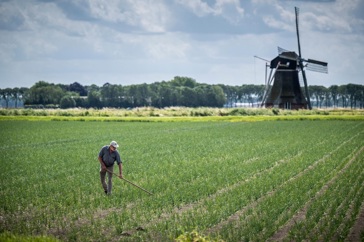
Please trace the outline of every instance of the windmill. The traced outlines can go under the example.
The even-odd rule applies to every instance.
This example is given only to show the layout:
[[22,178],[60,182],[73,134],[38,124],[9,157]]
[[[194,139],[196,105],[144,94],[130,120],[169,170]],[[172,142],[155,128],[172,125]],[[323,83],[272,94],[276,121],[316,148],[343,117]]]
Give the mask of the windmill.
[[[295,13],[296,29],[298,48],[298,56],[295,52],[286,50],[282,48],[278,47],[278,56],[270,61],[270,67],[271,69],[269,78],[266,82],[266,86],[261,105],[267,107],[276,107],[288,109],[311,109],[310,97],[306,77],[305,69],[323,73],[328,73],[328,63],[312,59],[306,59],[302,58],[300,40],[298,19],[299,13],[299,9],[295,6]],[[300,83],[299,76],[299,72],[302,72],[303,85]]]

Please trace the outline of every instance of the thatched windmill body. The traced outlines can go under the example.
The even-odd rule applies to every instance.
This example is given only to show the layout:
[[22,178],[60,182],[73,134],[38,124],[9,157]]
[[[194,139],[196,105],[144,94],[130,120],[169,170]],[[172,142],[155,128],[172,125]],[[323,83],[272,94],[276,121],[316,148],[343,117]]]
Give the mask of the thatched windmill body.
[[[263,97],[262,106],[269,107],[275,107],[287,109],[311,109],[310,97],[307,84],[307,80],[305,72],[305,69],[319,72],[328,73],[328,63],[311,59],[306,59],[302,58],[301,53],[298,19],[299,9],[295,6],[296,28],[298,47],[298,55],[294,52],[285,50],[279,47],[278,48],[278,56],[270,61],[270,73],[269,78],[266,82],[265,92]],[[301,72],[303,83],[300,83],[299,72]]]

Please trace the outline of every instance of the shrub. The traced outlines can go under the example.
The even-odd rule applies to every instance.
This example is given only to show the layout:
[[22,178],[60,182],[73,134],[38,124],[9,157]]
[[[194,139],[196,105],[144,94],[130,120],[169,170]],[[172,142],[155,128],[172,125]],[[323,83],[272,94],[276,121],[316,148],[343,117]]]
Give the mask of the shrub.
[[274,115],[278,115],[279,113],[279,109],[275,108],[273,108],[272,111]]
[[76,106],[76,102],[75,101],[72,97],[68,96],[64,96],[60,101],[60,108],[65,109],[70,108],[74,108]]
[[180,235],[175,241],[178,242],[215,242],[223,242],[223,240],[213,240],[208,237],[205,236],[200,234],[196,231],[191,231],[193,232],[186,232]]

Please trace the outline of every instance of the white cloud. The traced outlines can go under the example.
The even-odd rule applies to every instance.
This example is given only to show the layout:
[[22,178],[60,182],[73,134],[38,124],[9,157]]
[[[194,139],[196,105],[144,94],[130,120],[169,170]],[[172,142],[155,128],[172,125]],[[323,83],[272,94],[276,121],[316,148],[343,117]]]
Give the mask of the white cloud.
[[208,5],[207,3],[200,0],[176,0],[176,2],[193,11],[193,13],[199,17],[202,17],[207,15],[212,14],[215,12],[213,8]]
[[198,17],[204,17],[209,15],[216,16],[220,16],[229,21],[230,23],[235,24],[239,22],[243,18],[244,14],[244,10],[241,6],[239,0],[216,0],[213,6],[211,6],[201,0],[175,0],[180,4],[189,9]]
[[[0,3],[0,88],[10,86],[30,86],[39,80],[70,83],[76,81],[81,83],[101,85],[107,81],[123,84],[130,83],[152,82],[171,79],[177,75],[189,76],[200,82],[240,85],[246,83],[264,84],[264,63],[252,57],[256,55],[271,60],[277,55],[277,45],[297,52],[294,6],[300,7],[300,25],[303,56],[329,62],[329,75],[308,73],[309,82],[326,85],[352,82],[356,83],[361,82],[364,75],[359,63],[363,63],[364,23],[362,17],[353,14],[364,8],[363,0],[339,0],[327,3],[308,1],[256,0],[249,1],[229,0],[175,0],[174,2],[166,0],[101,0],[27,1],[13,0]],[[9,82],[17,80],[19,84]]]
[[180,33],[168,34],[153,36],[149,36],[140,46],[144,46],[150,58],[155,59],[159,59],[157,60],[163,59],[168,61],[170,59],[187,59],[187,54],[191,47],[190,42],[186,35]]
[[105,1],[107,0],[102,0],[96,1],[92,0],[85,1],[85,3],[89,6],[90,10],[90,14],[97,19],[100,19],[112,22],[116,22],[123,21],[128,18],[128,12],[121,12],[120,9],[120,1],[111,0]]
[[233,24],[237,24],[238,23],[243,19],[245,10],[240,6],[240,4],[239,0],[218,0],[216,3],[216,12],[220,14],[231,23]]
[[149,32],[164,32],[169,24],[171,20],[169,11],[167,7],[161,1],[141,0],[137,1],[129,0],[120,1],[116,0],[88,0],[88,4],[90,8],[90,11],[93,17],[103,20],[115,23],[125,23],[135,27],[139,27],[143,30]]

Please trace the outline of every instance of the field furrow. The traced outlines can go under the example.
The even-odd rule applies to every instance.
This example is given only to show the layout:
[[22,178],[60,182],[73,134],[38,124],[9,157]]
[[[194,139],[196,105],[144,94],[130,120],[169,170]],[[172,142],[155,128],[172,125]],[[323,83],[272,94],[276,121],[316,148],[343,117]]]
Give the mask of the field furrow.
[[[209,218],[210,214],[212,214],[216,211],[219,206],[221,211],[224,206],[224,201],[226,201],[227,197],[231,196],[230,194],[220,200],[222,200],[221,204],[217,202],[216,198],[212,201],[214,202],[216,206],[209,210],[213,211],[215,211],[210,213],[207,211],[205,211],[204,207],[210,205],[203,204],[197,209],[194,210],[197,212],[189,212],[191,218],[193,217],[194,220],[201,221],[206,220],[209,222],[213,221],[213,218]],[[344,145],[352,139],[351,137],[350,139],[342,143],[339,147],[335,148],[335,150],[330,153],[325,155],[326,156],[316,162],[315,163],[315,164],[319,162],[324,162],[327,157],[334,155],[336,151],[340,149],[340,147]],[[182,224],[183,226],[183,219],[182,217],[181,221],[175,222],[181,226]],[[230,218],[234,219],[235,218],[237,217],[236,214],[232,214]],[[306,169],[308,170],[312,169],[315,165],[311,165]],[[271,195],[272,191],[268,191],[266,196]],[[194,222],[190,222],[187,219],[187,223],[192,224],[195,226],[197,225],[192,223]],[[299,174],[296,176],[298,177],[305,173],[303,172]],[[234,191],[231,193],[239,194],[241,192],[234,192]],[[266,197],[264,196],[259,198],[258,199],[258,200]],[[258,192],[262,192],[262,189],[259,189]],[[246,208],[242,210],[244,211],[248,210]],[[204,218],[200,218],[196,216],[201,216]],[[253,204],[256,204],[256,201],[254,201]],[[319,149],[321,148],[319,147],[314,147]],[[200,228],[203,225],[199,225]],[[289,178],[292,179],[296,179],[294,178]],[[237,199],[238,203],[240,202]],[[231,206],[231,203],[228,204]],[[213,208],[216,207],[215,209]]]
[[[44,235],[53,236],[63,241],[172,241],[183,233],[195,230],[212,238],[220,238],[226,241],[299,240],[344,240],[355,225],[364,197],[363,185],[364,181],[363,167],[364,123],[359,121],[266,121],[250,123],[236,122],[160,122],[148,123],[108,122],[0,121],[1,134],[0,141],[1,162],[0,179],[0,232],[24,235]],[[123,163],[124,177],[151,192],[152,196],[114,177],[112,196],[105,196],[99,180],[99,166],[97,155],[102,146],[108,144],[112,140],[117,140]]]
[[353,158],[347,163],[345,165],[339,172],[338,175],[332,177],[332,179],[330,180],[323,186],[321,188],[315,195],[314,197],[310,199],[305,203],[303,208],[298,211],[290,220],[289,219],[285,225],[275,232],[275,234],[268,240],[271,241],[283,241],[288,237],[289,233],[295,224],[300,223],[305,219],[307,211],[310,205],[327,191],[327,190],[336,180],[340,178],[339,174],[343,173],[355,160],[358,156],[360,154],[363,152],[364,148],[361,148],[356,154],[354,158]]
[[[272,231],[276,231],[279,226],[292,216],[292,215],[306,200],[310,199],[316,193],[320,186],[326,182],[335,172],[336,165],[329,167],[327,165],[327,158],[319,160],[322,161],[316,165],[314,169],[308,167],[305,172],[298,176],[292,179],[290,179],[273,193],[268,196],[259,203],[257,203],[255,207],[249,211],[251,213],[244,214],[219,230],[228,231],[230,235],[235,233],[231,231],[238,231],[234,236],[229,238],[233,241],[234,240],[258,238],[260,240],[266,240],[269,235]],[[243,227],[245,229],[235,229]],[[325,177],[321,175],[325,173]],[[316,179],[311,179],[312,176]]]

